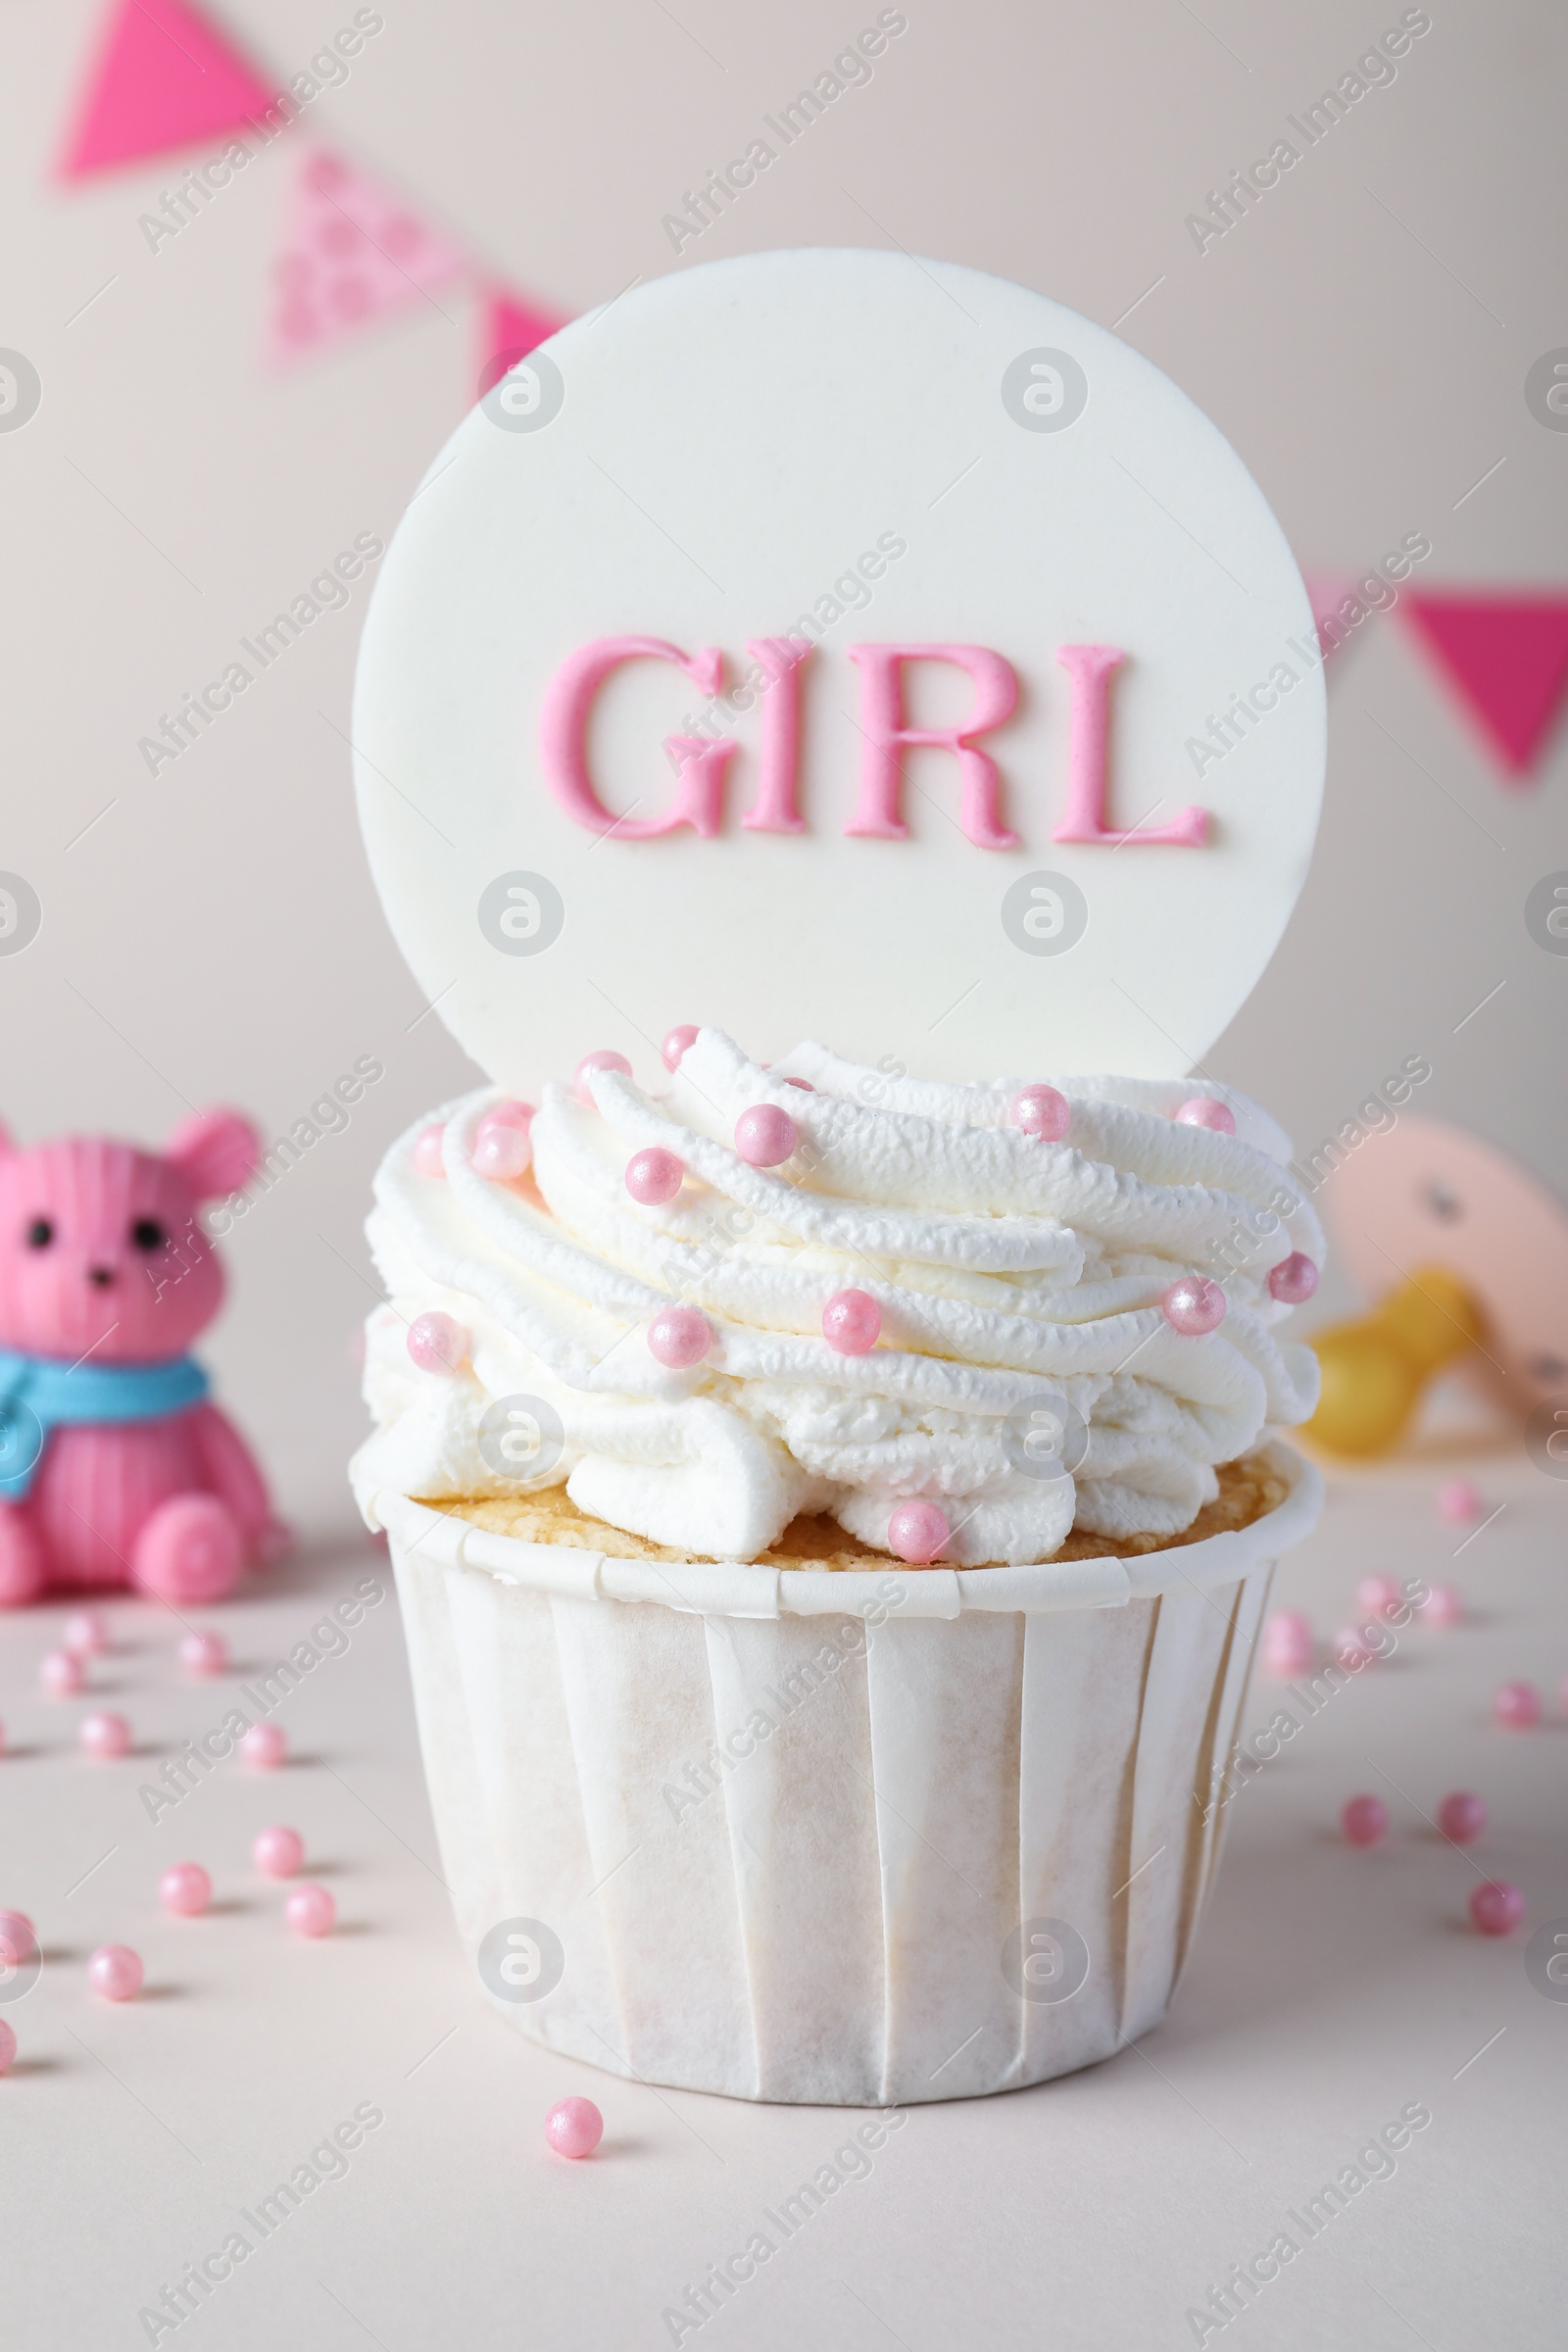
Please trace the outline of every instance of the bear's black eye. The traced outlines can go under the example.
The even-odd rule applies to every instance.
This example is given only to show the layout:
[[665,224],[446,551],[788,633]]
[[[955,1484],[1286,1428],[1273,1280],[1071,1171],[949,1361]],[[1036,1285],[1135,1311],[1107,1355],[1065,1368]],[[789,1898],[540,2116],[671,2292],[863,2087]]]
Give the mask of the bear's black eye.
[[54,1240],[55,1228],[48,1218],[40,1216],[31,1220],[26,1233],[26,1243],[29,1248],[39,1250],[48,1248]]
[[130,1229],[130,1238],[133,1245],[139,1251],[150,1252],[166,1246],[168,1239],[167,1231],[161,1223],[154,1219],[143,1217],[134,1221]]

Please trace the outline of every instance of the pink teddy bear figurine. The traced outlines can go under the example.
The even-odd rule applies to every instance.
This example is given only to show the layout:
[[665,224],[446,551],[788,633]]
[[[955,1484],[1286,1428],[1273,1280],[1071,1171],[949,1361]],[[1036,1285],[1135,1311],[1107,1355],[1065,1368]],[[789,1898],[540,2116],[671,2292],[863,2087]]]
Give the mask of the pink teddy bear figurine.
[[260,1145],[253,1125],[234,1111],[209,1110],[182,1121],[162,1156],[109,1139],[65,1139],[21,1152],[0,1133],[0,1607],[24,1604],[49,1590],[129,1586],[173,1603],[208,1603],[230,1592],[248,1561],[270,1561],[287,1547],[287,1533],[273,1518],[266,1484],[244,1442],[208,1396],[208,1376],[185,1350],[216,1314],[224,1289],[222,1271],[197,1215],[198,1204],[241,1189],[256,1167]]

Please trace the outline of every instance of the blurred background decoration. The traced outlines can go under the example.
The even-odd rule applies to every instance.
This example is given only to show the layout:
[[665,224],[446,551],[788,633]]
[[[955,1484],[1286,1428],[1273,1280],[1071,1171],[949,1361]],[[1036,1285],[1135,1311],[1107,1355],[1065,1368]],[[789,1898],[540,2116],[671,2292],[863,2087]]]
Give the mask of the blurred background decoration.
[[75,121],[58,166],[66,182],[176,155],[192,159],[136,222],[150,252],[177,236],[281,134],[306,125],[290,149],[294,185],[273,267],[268,358],[284,365],[466,281],[482,296],[481,375],[514,364],[565,320],[495,282],[481,255],[433,225],[421,201],[391,193],[368,171],[310,140],[307,111],[324,92],[346,83],[354,63],[387,26],[380,10],[362,6],[306,67],[284,81],[264,77],[220,25],[180,0],[115,0],[86,72]]

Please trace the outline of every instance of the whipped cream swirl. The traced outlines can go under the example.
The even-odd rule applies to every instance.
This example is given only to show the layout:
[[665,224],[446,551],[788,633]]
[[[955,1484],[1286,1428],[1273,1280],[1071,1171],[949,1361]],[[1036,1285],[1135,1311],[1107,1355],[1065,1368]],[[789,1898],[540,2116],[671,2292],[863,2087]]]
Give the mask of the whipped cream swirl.
[[[764,1069],[721,1032],[705,1028],[683,1055],[668,1094],[651,1095],[618,1071],[591,1073],[592,1108],[564,1086],[549,1086],[532,1125],[533,1168],[513,1183],[485,1179],[469,1165],[476,1127],[497,1099],[489,1089],[446,1108],[442,1179],[416,1172],[414,1128],[386,1155],[368,1231],[391,1299],[369,1321],[366,1392],[379,1427],[354,1465],[364,1507],[385,1488],[435,1499],[517,1491],[504,1456],[480,1439],[486,1410],[522,1396],[561,1432],[530,1484],[563,1483],[578,1507],[615,1527],[703,1557],[749,1561],[773,1544],[798,1512],[824,1511],[867,1546],[887,1550],[890,1513],[911,1497],[939,1503],[954,1531],[943,1558],[960,1566],[1047,1559],[1074,1525],[1104,1537],[1180,1534],[1217,1490],[1214,1466],[1245,1454],[1268,1424],[1301,1421],[1316,1403],[1317,1364],[1309,1349],[1274,1336],[1288,1309],[1269,1294],[1268,1271],[1298,1250],[1321,1263],[1322,1229],[1288,1161],[1290,1141],[1254,1104],[1226,1092],[1235,1134],[1173,1121],[1193,1083],[1063,1077],[1072,1121],[1061,1142],[1045,1143],[1010,1123],[1018,1080],[961,1086],[885,1075],[809,1044]],[[649,1349],[648,1325],[676,1298],[704,1311],[714,1337],[701,1363],[670,1371]],[[881,1340],[866,1354],[839,1354],[822,1336],[823,1305],[846,1287],[869,1294],[881,1310]],[[409,1358],[408,1324],[432,1309],[452,1315],[471,1337],[467,1360],[456,1374],[420,1372]],[[757,1103],[787,1110],[800,1140],[782,1166],[756,1168],[735,1151],[736,1118]],[[1228,1309],[1217,1330],[1184,1337],[1161,1312],[1162,1295],[1188,1272],[1219,1282]],[[627,1158],[653,1145],[677,1154],[687,1178],[666,1205],[641,1206],[625,1189]]]

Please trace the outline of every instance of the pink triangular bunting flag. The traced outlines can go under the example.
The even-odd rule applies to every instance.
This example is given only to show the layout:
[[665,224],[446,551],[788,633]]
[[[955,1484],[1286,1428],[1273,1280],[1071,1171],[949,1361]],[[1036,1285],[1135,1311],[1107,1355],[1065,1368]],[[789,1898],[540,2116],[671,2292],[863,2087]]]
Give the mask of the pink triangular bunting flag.
[[1568,690],[1568,596],[1546,594],[1446,595],[1424,593],[1403,599],[1409,617],[1466,711],[1511,776],[1524,776],[1535,766]]
[[1348,637],[1364,612],[1353,620],[1341,610],[1347,599],[1354,595],[1361,575],[1349,572],[1307,569],[1302,574],[1310,602],[1320,649],[1325,662]]
[[479,392],[481,398],[510,368],[567,322],[564,318],[545,311],[502,289],[490,289],[483,307],[481,321],[481,366]]
[[250,116],[267,113],[275,96],[220,33],[182,0],[122,0],[108,26],[79,116],[58,169],[68,180],[193,144],[244,127]]
[[296,182],[289,229],[275,267],[276,289],[270,357],[288,362],[362,325],[427,297],[465,270],[467,259],[458,247],[423,223],[407,204],[335,156],[317,150],[303,158]]

